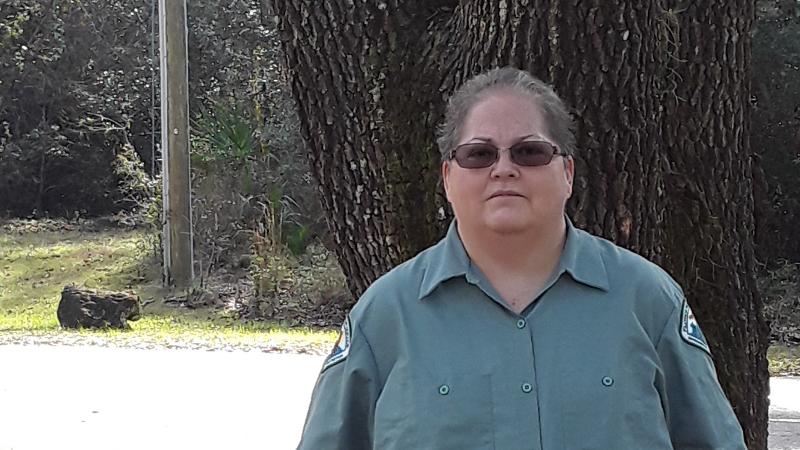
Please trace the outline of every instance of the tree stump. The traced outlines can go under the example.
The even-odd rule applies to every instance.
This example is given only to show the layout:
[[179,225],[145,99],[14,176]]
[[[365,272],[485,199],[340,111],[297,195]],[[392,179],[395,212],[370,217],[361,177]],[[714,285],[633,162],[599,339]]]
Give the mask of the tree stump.
[[135,321],[141,317],[141,304],[138,296],[128,293],[80,289],[74,286],[67,286],[63,289],[57,312],[57,317],[62,328],[101,328],[131,329],[127,320]]

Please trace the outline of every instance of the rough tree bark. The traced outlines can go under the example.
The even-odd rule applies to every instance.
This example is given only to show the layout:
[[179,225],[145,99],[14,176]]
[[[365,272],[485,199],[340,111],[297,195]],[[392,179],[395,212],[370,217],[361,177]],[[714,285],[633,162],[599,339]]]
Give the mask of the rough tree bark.
[[659,124],[663,115],[659,105],[662,77],[659,69],[663,64],[664,57],[661,51],[662,12],[657,2],[642,1],[588,2],[555,0],[551,5],[549,35],[552,56],[547,77],[568,104],[575,106],[575,115],[579,123],[577,170],[579,174],[570,214],[576,224],[660,263],[663,256],[664,231],[662,225],[666,206],[663,185],[664,154],[659,133]]
[[356,295],[381,274],[436,239],[442,231],[439,209],[443,204],[436,197],[438,159],[431,133],[439,114],[429,103],[432,96],[438,99],[443,95],[436,92],[440,77],[426,77],[424,67],[417,67],[418,55],[413,55],[429,23],[418,16],[437,13],[435,9],[426,11],[421,3],[397,5],[367,1],[353,5],[343,1],[298,2],[275,2],[275,15],[292,79],[292,90],[300,109],[301,132],[310,146],[313,173],[319,183],[321,198],[337,248],[339,260]]
[[[577,224],[668,266],[684,286],[714,349],[718,371],[753,449],[766,448],[766,337],[753,281],[752,241],[752,197],[748,197],[749,169],[746,81],[752,8],[737,0],[728,5],[718,0],[699,14],[695,28],[675,24],[679,16],[648,0],[397,0],[387,1],[349,0],[261,0],[273,8],[299,110],[302,134],[310,146],[312,166],[336,243],[338,258],[356,296],[377,277],[438,239],[450,215],[440,194],[435,128],[442,115],[445,97],[471,75],[498,65],[515,65],[551,82],[575,111],[579,125],[576,191],[569,211]],[[676,185],[676,179],[702,187],[694,204]],[[672,83],[682,79],[679,90]]]
[[756,288],[754,242],[755,228],[753,186],[754,161],[750,147],[750,60],[751,29],[754,21],[754,2],[747,0],[711,0],[700,3],[668,1],[665,17],[670,25],[668,84],[663,103],[667,120],[662,121],[662,131],[669,167],[665,177],[669,203],[668,210],[666,268],[682,283],[692,307],[706,334],[716,361],[719,378],[740,420],[745,426],[746,439],[751,448],[767,448],[768,373],[766,355],[769,331],[762,314],[762,301]]

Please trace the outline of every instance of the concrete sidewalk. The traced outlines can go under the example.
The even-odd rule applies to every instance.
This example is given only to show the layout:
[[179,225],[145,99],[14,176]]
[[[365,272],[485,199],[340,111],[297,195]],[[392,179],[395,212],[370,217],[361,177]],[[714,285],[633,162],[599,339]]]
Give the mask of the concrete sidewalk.
[[[118,450],[171,449],[290,450],[297,444],[312,388],[322,362],[319,356],[271,354],[259,352],[215,352],[192,350],[142,350],[100,347],[34,346],[0,345],[0,450]],[[772,378],[770,450],[800,449],[800,379]]]
[[769,446],[770,450],[800,450],[800,378],[771,378],[770,383],[771,392],[770,399],[770,426]]

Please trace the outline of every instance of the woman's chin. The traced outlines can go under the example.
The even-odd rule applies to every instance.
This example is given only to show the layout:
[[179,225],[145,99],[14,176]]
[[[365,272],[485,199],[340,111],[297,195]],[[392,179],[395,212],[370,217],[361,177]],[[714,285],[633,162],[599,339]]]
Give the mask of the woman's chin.
[[486,221],[486,228],[498,234],[514,234],[522,232],[529,231],[533,224],[531,221],[517,215],[507,215],[501,214],[488,217]]

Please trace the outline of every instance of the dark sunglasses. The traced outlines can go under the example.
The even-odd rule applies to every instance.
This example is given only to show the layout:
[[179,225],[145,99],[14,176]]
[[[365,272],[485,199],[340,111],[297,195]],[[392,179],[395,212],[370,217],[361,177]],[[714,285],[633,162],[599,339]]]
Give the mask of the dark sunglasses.
[[[549,164],[555,155],[566,156],[564,152],[559,152],[555,146],[545,141],[522,141],[508,148],[512,162],[520,166],[543,166]],[[493,165],[499,158],[500,148],[488,143],[469,143],[460,145],[450,152],[450,159],[455,159],[459,166],[469,169],[487,168]]]

